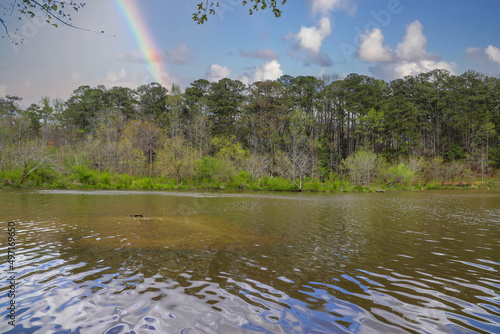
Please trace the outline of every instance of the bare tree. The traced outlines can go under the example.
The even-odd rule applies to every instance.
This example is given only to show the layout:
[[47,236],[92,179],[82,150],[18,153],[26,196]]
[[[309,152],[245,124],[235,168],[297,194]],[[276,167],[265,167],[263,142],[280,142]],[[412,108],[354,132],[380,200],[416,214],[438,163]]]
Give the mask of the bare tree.
[[255,152],[249,156],[245,161],[245,169],[250,172],[254,179],[257,180],[257,184],[259,185],[262,178],[269,169],[272,160],[269,155],[261,154]]
[[126,126],[125,130],[125,134],[130,137],[140,150],[144,153],[147,158],[149,169],[149,177],[153,177],[153,165],[155,157],[157,152],[156,151],[159,146],[161,138],[164,134],[162,130],[159,126],[152,122],[148,121],[143,121],[135,120],[129,122]]
[[13,165],[12,168],[21,167],[21,176],[18,184],[23,184],[27,177],[32,173],[45,165],[50,165],[50,160],[52,156],[45,143],[40,139],[33,140],[24,140],[17,142],[9,147],[8,152],[9,159]]
[[298,191],[302,191],[302,187],[303,181],[307,175],[307,171],[309,170],[312,159],[311,151],[304,147],[300,148],[302,149],[297,149],[292,152],[288,153],[288,154],[282,151],[278,151],[275,155],[274,159],[275,163],[276,172],[281,176],[293,183],[298,189]]
[[275,154],[275,159],[276,171],[283,177],[287,179],[297,186],[299,191],[302,191],[302,183],[308,172],[311,172],[314,168],[314,154],[315,142],[309,138],[306,133],[306,129],[313,123],[313,119],[300,108],[294,111],[289,123],[289,133],[285,140],[287,152],[279,151]]
[[103,109],[96,114],[94,122],[94,131],[96,139],[100,145],[99,150],[101,157],[100,169],[117,168],[119,158],[118,153],[118,143],[123,135],[123,131],[126,123],[124,114],[119,109]]
[[117,150],[117,154],[119,158],[117,165],[117,172],[121,173],[125,173],[131,175],[144,175],[144,156],[143,152],[134,145],[133,139],[125,135],[118,143]]
[[422,173],[425,167],[425,161],[423,157],[419,157],[411,156],[406,162],[405,160],[405,164],[412,173],[412,175],[409,180],[409,185],[412,186],[422,175]]

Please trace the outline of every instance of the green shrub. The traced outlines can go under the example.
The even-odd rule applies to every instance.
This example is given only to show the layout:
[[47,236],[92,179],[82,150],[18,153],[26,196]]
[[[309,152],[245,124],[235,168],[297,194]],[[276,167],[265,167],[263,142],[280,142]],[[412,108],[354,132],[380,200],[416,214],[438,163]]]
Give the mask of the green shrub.
[[1,177],[1,182],[4,186],[17,188],[21,187],[19,183],[21,178],[22,172],[23,171],[19,168],[15,168],[15,169],[7,171],[4,172],[2,178]]
[[30,185],[34,186],[39,187],[46,184],[50,184],[54,182],[61,175],[55,171],[51,169],[46,168],[42,168],[34,171],[27,177],[25,182]]
[[352,154],[347,158],[343,161],[343,166],[349,173],[351,180],[352,184],[368,186],[375,173],[378,162],[377,163],[378,157],[374,152],[362,149],[353,154]]
[[324,185],[318,180],[320,179],[314,179],[304,182],[303,189],[304,190],[308,191],[312,191],[319,192],[324,190]]
[[372,192],[372,190],[368,187],[356,186],[353,190],[353,191],[360,192]]
[[148,177],[143,178],[139,179],[138,179],[132,183],[135,185],[135,188],[144,189],[153,189],[154,187],[153,181],[152,178]]
[[116,184],[118,188],[128,188],[132,185],[133,179],[130,175],[124,174],[119,174],[117,179]]
[[267,181],[267,189],[275,191],[288,191],[297,190],[297,186],[296,186],[291,182],[288,180],[281,177],[272,177],[274,178],[269,178]]
[[111,180],[112,178],[110,173],[108,172],[97,172],[96,175],[96,184],[100,186],[100,187],[105,186],[111,186]]
[[67,182],[63,179],[58,179],[52,184],[53,188],[62,189],[64,189],[68,187],[68,186]]
[[326,190],[333,191],[338,191],[341,186],[341,182],[340,180],[336,180],[333,182],[328,182],[325,186]]
[[249,172],[243,171],[233,177],[233,179],[227,186],[227,188],[232,189],[245,189],[249,188],[253,178],[251,174]]
[[72,175],[73,179],[77,180],[79,183],[92,185],[91,184],[96,184],[95,179],[95,171],[92,170],[87,167],[89,166],[83,165],[78,165],[72,167],[74,173]]
[[400,163],[400,164],[387,167],[387,168],[382,171],[383,178],[385,182],[388,186],[391,186],[398,183],[405,184],[410,184],[410,182],[415,175],[415,172],[412,172],[404,163]]

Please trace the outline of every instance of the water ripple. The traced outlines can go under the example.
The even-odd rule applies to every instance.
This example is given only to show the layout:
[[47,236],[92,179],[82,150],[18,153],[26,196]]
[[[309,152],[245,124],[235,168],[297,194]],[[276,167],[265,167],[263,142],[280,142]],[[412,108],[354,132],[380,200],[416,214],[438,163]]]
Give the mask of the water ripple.
[[[130,192],[125,196],[120,192],[70,192],[20,192],[20,203],[34,205],[32,215],[18,222],[19,247],[16,256],[16,281],[17,326],[12,328],[6,323],[9,287],[0,286],[0,332],[13,333],[340,333],[500,333],[500,287],[498,254],[500,250],[500,240],[498,198],[488,194],[479,198],[466,194],[461,197],[445,193],[438,196],[416,193],[407,194],[324,196],[294,194],[262,195]],[[180,230],[183,224],[196,223],[196,227],[213,226],[214,241],[199,247],[187,237],[203,243],[206,238],[188,234],[182,247],[164,248],[163,240],[171,230],[161,230],[166,236],[157,236],[167,217],[178,219],[177,211],[187,202],[193,210],[175,226]],[[258,231],[259,238],[245,239],[245,248],[233,242],[223,248],[213,246],[243,229],[248,235]],[[127,231],[123,217],[117,218],[116,213],[132,210],[165,219],[128,222]],[[8,279],[8,263],[2,262],[0,279]],[[155,247],[136,240],[154,237]],[[6,255],[7,245],[0,237],[0,251]],[[203,200],[210,204],[198,210],[194,204]],[[189,221],[197,212],[204,212],[196,221]],[[6,228],[5,217],[0,217],[0,228]],[[215,227],[223,229],[226,234],[214,233]]]

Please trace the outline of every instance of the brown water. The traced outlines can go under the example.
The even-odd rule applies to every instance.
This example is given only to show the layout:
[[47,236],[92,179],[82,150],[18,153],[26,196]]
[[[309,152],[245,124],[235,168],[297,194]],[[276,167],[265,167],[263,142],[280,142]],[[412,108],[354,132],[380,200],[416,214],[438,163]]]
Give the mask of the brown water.
[[[0,190],[0,245],[1,249],[0,332],[5,333],[387,333],[500,333],[500,192],[413,192],[380,194],[194,193],[109,191],[44,191]],[[14,265],[15,298],[9,298],[9,264],[7,260],[8,222],[15,222],[17,247]],[[9,305],[13,299],[16,306],[14,327],[9,322]]]

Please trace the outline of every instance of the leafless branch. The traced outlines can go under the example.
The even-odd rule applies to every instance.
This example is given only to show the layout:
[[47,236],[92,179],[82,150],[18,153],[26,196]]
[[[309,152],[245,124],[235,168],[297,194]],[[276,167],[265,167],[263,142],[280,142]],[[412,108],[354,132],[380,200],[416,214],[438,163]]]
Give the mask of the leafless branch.
[[[55,13],[51,11],[37,1],[36,0],[32,0],[32,2],[38,6],[41,10],[45,12],[49,15],[56,19],[58,21],[62,23],[62,24],[75,29],[90,32],[96,32],[94,31],[76,26],[64,20],[57,15],[53,14]],[[70,3],[73,4],[73,2]]]
[[0,17],[0,22],[4,28],[6,33],[6,34],[11,41],[12,43],[13,41],[13,40],[9,33],[8,29],[3,19],[1,18]]

